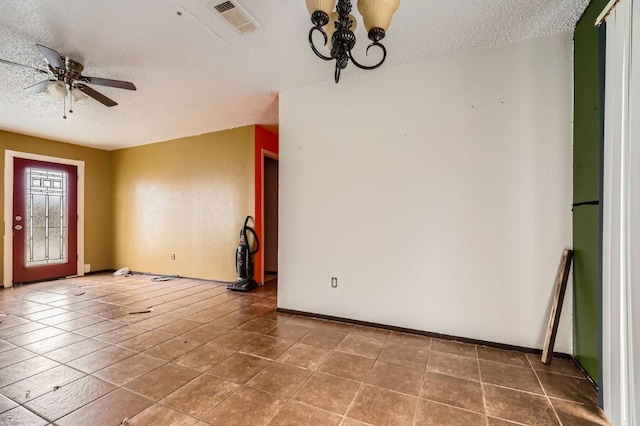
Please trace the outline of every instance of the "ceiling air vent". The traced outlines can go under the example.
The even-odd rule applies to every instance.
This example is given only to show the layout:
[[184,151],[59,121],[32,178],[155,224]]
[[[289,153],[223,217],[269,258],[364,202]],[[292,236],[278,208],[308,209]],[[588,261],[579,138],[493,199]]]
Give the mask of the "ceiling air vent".
[[225,1],[220,3],[219,0],[214,1],[209,3],[209,6],[217,12],[241,33],[248,33],[257,30],[259,27],[256,21],[239,5],[233,1]]

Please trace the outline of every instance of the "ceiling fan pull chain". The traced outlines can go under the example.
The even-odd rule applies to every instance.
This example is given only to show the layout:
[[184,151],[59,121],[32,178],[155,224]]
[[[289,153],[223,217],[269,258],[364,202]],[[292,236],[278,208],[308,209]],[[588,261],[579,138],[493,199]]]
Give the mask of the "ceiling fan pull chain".
[[67,118],[66,113],[66,97],[64,97],[63,100],[63,119],[66,119]]
[[73,113],[73,99],[71,91],[71,85],[69,91],[69,96],[70,104],[69,113]]

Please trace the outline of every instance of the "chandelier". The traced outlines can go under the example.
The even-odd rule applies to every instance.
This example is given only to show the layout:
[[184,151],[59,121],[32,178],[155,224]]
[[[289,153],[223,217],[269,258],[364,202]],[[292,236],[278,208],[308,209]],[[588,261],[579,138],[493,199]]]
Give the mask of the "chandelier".
[[[309,44],[314,53],[320,58],[327,61],[335,60],[335,82],[338,83],[341,71],[346,68],[350,60],[358,68],[370,70],[380,67],[386,59],[386,48],[380,42],[385,36],[393,15],[399,7],[400,0],[358,0],[357,7],[363,18],[365,27],[368,32],[368,37],[372,42],[366,49],[367,55],[371,47],[378,47],[382,53],[382,58],[374,65],[362,65],[353,57],[352,50],[356,43],[355,31],[357,24],[355,17],[351,15],[352,7],[350,0],[338,0],[336,5],[336,0],[306,0],[306,4],[310,14],[313,25],[309,33]],[[325,46],[329,43],[330,56],[326,56],[317,49],[313,40],[314,32],[320,32],[323,37]]]

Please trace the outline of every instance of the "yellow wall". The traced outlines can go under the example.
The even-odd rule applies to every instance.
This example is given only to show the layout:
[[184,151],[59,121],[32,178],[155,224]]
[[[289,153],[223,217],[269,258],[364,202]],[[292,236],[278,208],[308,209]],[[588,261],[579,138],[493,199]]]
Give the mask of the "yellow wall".
[[[235,279],[234,252],[238,242],[239,231],[247,214],[254,217],[254,126],[241,128],[110,152],[8,132],[0,131],[0,152],[4,155],[4,149],[85,161],[85,263],[91,264],[91,270],[117,269],[125,266],[137,271],[231,281]],[[4,156],[1,161],[0,190],[4,191]],[[2,264],[3,248],[0,243],[0,278],[3,272]],[[1,195],[0,208],[4,208],[4,194]],[[177,256],[174,261],[169,258],[173,252]]]
[[[0,168],[0,190],[2,194],[0,198],[0,207],[4,210],[4,150],[11,150],[30,153],[84,161],[85,165],[85,264],[91,264],[92,271],[112,268],[111,254],[112,250],[111,238],[112,232],[110,192],[110,153],[106,151],[3,131],[0,130],[0,152],[2,156]],[[0,278],[3,274],[3,265],[4,247],[0,243]]]
[[[236,278],[234,252],[238,242],[239,231],[247,214],[254,217],[254,126],[240,128],[115,151],[111,152],[112,169],[113,229],[113,268],[127,267],[134,271],[231,281]],[[169,258],[173,252],[177,256],[174,261]]]

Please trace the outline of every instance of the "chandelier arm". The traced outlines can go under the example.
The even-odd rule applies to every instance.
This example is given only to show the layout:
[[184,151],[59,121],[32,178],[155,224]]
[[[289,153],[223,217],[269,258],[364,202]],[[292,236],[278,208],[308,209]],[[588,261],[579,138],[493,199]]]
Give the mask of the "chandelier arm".
[[377,64],[369,66],[359,64],[353,56],[351,51],[347,52],[352,63],[357,67],[361,69],[370,70],[375,69],[379,67],[383,64],[385,60],[387,55],[386,48],[381,43],[377,42],[373,42],[367,47],[366,52],[367,56],[370,48],[375,46],[380,48],[383,52],[383,56],[381,60]]
[[334,58],[327,56],[324,55],[317,50],[313,41],[313,35],[314,31],[318,31],[323,35],[324,41],[324,45],[326,46],[328,39],[326,34],[322,29],[321,27],[315,26],[313,27],[312,27],[309,33],[309,44],[314,53],[320,58],[327,61],[333,60]]

